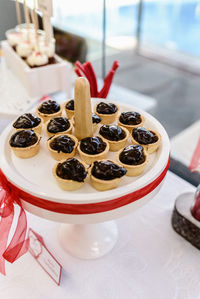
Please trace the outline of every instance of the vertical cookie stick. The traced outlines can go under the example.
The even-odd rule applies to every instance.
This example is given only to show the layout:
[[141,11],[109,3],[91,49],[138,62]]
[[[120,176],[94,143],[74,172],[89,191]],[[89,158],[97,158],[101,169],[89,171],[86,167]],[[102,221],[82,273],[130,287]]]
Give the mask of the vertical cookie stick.
[[83,77],[81,77],[77,79],[76,78],[75,87],[74,101],[75,109],[74,117],[75,123],[75,135],[79,140],[84,138],[87,137],[93,137],[92,118],[91,102],[90,95],[90,87],[87,79]]

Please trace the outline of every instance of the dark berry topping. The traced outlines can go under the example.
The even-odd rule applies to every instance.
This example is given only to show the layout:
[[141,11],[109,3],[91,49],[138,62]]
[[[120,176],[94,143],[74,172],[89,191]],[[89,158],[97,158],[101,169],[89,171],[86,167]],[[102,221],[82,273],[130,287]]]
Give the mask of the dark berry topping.
[[74,100],[73,99],[69,101],[68,101],[65,106],[66,109],[71,110],[73,111],[74,109]]
[[50,142],[50,146],[51,148],[59,153],[61,152],[66,153],[71,153],[73,151],[75,143],[73,139],[72,139],[68,136],[64,135],[60,135],[56,137]]
[[122,163],[130,165],[139,165],[145,162],[146,159],[144,154],[144,150],[142,146],[138,145],[130,145],[126,147],[125,147],[121,153],[120,152],[119,158]]
[[81,151],[82,151],[87,154],[91,155],[95,155],[101,153],[105,150],[106,146],[106,143],[99,137],[89,137],[82,139],[80,143],[80,147]]
[[56,174],[61,178],[68,180],[72,180],[80,182],[83,182],[87,175],[85,168],[82,163],[81,163],[75,158],[71,158],[73,159],[69,159],[61,163],[59,163],[56,169]]
[[97,110],[98,113],[103,114],[114,114],[117,110],[117,106],[114,104],[110,103],[100,102],[97,106],[96,110]]
[[26,113],[24,114],[17,118],[18,119],[14,122],[13,127],[17,129],[26,129],[33,128],[37,126],[41,123],[41,119],[38,117],[30,113]]
[[146,129],[142,127],[138,127],[138,128],[133,129],[132,134],[133,137],[138,143],[143,144],[145,145],[154,143],[158,141],[158,136],[153,132]]
[[105,138],[112,141],[118,141],[124,139],[126,136],[126,134],[124,130],[120,127],[116,125],[103,125],[100,129],[99,134]]
[[122,112],[119,119],[121,123],[125,124],[126,125],[137,125],[141,123],[142,119],[141,120],[141,116],[138,112],[134,112],[130,111],[132,112]]
[[47,127],[48,132],[53,133],[63,132],[67,130],[68,128],[69,130],[70,124],[70,123],[68,119],[64,117],[56,117],[52,119],[51,119],[48,124]]
[[58,112],[60,109],[60,105],[54,100],[50,100],[43,102],[38,109],[41,113],[46,114],[52,114]]
[[99,179],[104,180],[110,180],[114,179],[119,178],[125,175],[127,171],[126,170],[126,169],[112,162],[112,161],[107,160],[105,161],[98,161],[94,162],[91,172],[93,176]]
[[33,145],[38,141],[38,137],[37,136],[33,130],[20,130],[22,131],[18,131],[12,135],[9,142],[12,147],[18,147],[23,148],[28,147]]

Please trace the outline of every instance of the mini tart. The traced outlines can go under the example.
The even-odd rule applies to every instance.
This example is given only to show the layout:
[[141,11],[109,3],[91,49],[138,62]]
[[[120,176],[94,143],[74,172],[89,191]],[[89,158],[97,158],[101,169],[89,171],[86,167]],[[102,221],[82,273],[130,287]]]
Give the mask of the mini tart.
[[[69,100],[64,103],[64,109],[68,118],[72,118],[74,115],[74,100],[72,99]],[[69,107],[68,109],[66,106],[67,104]],[[70,108],[72,109],[69,109]]]
[[[52,118],[59,116],[61,116],[62,112],[62,110],[61,105],[60,105],[55,101],[50,99],[50,100],[45,101],[43,102],[37,107],[36,112],[39,117],[43,119],[44,122],[46,122]],[[58,107],[59,105],[59,110],[55,109],[58,111],[54,111],[50,109],[49,108],[49,112],[47,109],[43,109],[42,108],[42,107],[46,107],[45,106],[50,108],[52,106]],[[39,111],[42,109],[42,110],[44,111]]]
[[[56,164],[53,168],[53,175],[55,178],[60,188],[66,191],[69,191],[76,190],[82,187],[87,176],[87,167],[84,163],[79,160],[75,158],[73,158],[71,159],[63,160],[57,163]],[[82,176],[84,177],[83,179],[78,181],[73,179],[61,178],[63,177],[58,176],[58,169],[64,162],[68,162],[70,170],[68,171],[76,171],[76,167],[72,167],[72,164],[77,163],[81,164],[82,172],[82,173],[86,173]],[[72,160],[74,161],[71,161]],[[75,161],[77,162],[74,162]]]
[[122,112],[120,115],[119,117],[118,115],[118,125],[124,127],[129,130],[130,134],[132,132],[133,128],[139,127],[143,126],[145,120],[144,116],[136,112],[133,112],[134,113],[139,114],[140,119],[141,119],[140,123],[136,124],[126,124],[121,121],[120,120],[120,119],[123,114],[124,113],[125,115],[125,113],[127,114],[132,112],[130,112]]
[[[68,159],[74,157],[76,153],[76,149],[78,144],[78,141],[76,137],[72,135],[68,134],[59,134],[61,135],[57,135],[51,138],[47,141],[47,147],[51,155],[55,160],[60,161],[58,160]],[[56,150],[51,147],[51,143],[54,142],[54,141],[62,138],[62,136],[65,136],[70,138],[74,143],[74,145],[70,145],[69,148],[71,147],[74,149],[70,152],[63,152],[62,149],[62,145],[60,149],[61,150]],[[62,139],[60,142],[64,143],[64,141]]]
[[[64,117],[60,116],[59,117],[55,117],[48,120],[45,125],[47,134],[49,137],[60,134],[71,134],[72,132],[72,128],[73,128],[71,120],[68,119]],[[48,130],[48,126],[53,122],[54,122],[56,126],[56,118],[58,121],[58,126],[59,124],[59,120],[62,119],[64,120],[65,119],[69,122],[69,126],[66,130],[62,131],[59,131],[55,130],[58,132],[51,132]]]
[[101,128],[105,126],[102,126],[99,131],[99,135],[105,140],[109,143],[110,151],[118,151],[122,148],[125,147],[126,144],[129,137],[129,132],[126,128],[114,125],[112,126],[107,125],[110,127],[115,127],[119,128],[125,133],[125,137],[122,139],[115,141],[116,140],[111,140],[102,135],[101,134]]
[[[30,158],[34,156],[38,153],[40,146],[40,136],[32,130],[21,130],[16,132],[11,136],[11,137],[9,142],[10,146],[14,153],[17,157],[27,159],[25,158]],[[27,146],[24,145],[23,147],[19,145],[22,145],[24,141],[22,140],[30,138],[30,141],[33,137],[36,141],[35,143],[29,142]],[[14,141],[14,145],[13,143]]]
[[[126,173],[126,169],[124,168],[119,164],[110,160],[97,160],[99,161],[95,161],[91,166],[90,171],[90,180],[92,185],[96,190],[100,191],[104,191],[116,188],[119,185],[121,177],[125,175]],[[95,176],[93,171],[94,171],[96,167],[100,167],[97,165],[101,165],[105,163],[111,163],[116,166],[118,170],[120,173],[121,174],[117,176],[119,177],[111,178],[112,179],[99,178]],[[104,174],[102,173],[109,173],[105,169],[101,167],[102,175]]]
[[112,105],[115,105],[117,109],[116,112],[110,114],[106,114],[100,113],[97,111],[97,106],[102,103],[105,104],[113,104],[111,103],[102,102],[98,104],[97,104],[94,109],[94,113],[98,115],[102,120],[101,123],[104,124],[109,124],[113,123],[116,119],[119,111],[119,106],[115,104]]
[[13,123],[13,127],[16,131],[23,130],[33,130],[37,133],[40,134],[42,129],[42,122],[40,118],[35,116],[34,114],[29,113],[25,113],[17,118],[17,120]]
[[[149,128],[149,130],[143,127],[139,127],[134,129],[133,129],[131,135],[131,140],[133,144],[142,145],[147,153],[150,154],[151,154],[157,150],[160,145],[161,141],[161,136],[158,131],[154,130],[150,130]],[[157,141],[152,143],[145,144],[141,142],[138,142],[133,136],[133,134],[134,130],[140,130],[140,129],[144,130],[144,131],[153,133],[157,138]]]
[[[98,137],[91,137],[85,138],[80,141],[78,145],[78,151],[81,158],[86,164],[91,164],[95,161],[97,160],[104,159],[106,158],[109,151],[109,144],[106,140],[102,138],[97,136]],[[95,139],[99,139],[100,141],[101,142],[105,144],[105,149],[101,152],[97,154],[93,154],[85,153],[85,152],[81,150],[81,144],[85,139],[91,140],[89,144],[91,144],[93,143],[95,147]]]
[[[122,149],[117,153],[116,158],[117,162],[124,167],[127,171],[126,175],[129,176],[138,176],[143,173],[144,170],[149,160],[149,156],[148,155],[142,146],[138,145],[130,145]],[[134,148],[136,147],[141,147],[142,154],[141,161],[142,159],[142,163],[138,164],[130,164],[126,163],[123,161],[121,161],[121,154],[123,154],[126,150],[126,155],[130,149],[130,152],[132,149],[132,153],[134,156]],[[136,160],[137,160],[137,156],[138,154],[137,149],[135,152],[136,156]],[[139,155],[138,157],[138,161],[140,159]],[[144,157],[144,162],[143,159]]]

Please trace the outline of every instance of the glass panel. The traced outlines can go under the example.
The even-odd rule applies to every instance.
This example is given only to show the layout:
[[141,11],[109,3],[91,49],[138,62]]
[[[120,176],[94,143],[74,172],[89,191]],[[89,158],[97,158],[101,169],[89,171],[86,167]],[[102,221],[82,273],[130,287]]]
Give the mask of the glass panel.
[[200,2],[196,0],[166,0],[158,1],[160,0],[154,1],[144,1],[143,8],[142,37],[142,41],[148,44],[152,44],[171,49],[178,50],[186,53],[200,56]]

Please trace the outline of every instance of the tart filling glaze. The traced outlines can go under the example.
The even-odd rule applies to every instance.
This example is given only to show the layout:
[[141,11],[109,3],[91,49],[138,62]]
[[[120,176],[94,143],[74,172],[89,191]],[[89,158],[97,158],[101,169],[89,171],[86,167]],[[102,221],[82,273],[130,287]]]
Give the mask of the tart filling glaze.
[[17,120],[13,123],[13,127],[17,129],[26,129],[33,128],[37,126],[41,123],[41,119],[38,117],[30,113],[26,113],[17,118]]
[[142,127],[138,127],[138,128],[133,129],[132,134],[133,137],[137,142],[141,144],[146,145],[154,143],[158,141],[158,136],[153,132],[146,129]]
[[24,148],[34,145],[38,140],[38,138],[34,131],[32,130],[22,130],[17,132],[12,135],[9,142],[11,147],[15,147]]
[[93,124],[97,124],[101,122],[102,119],[96,114],[94,113],[92,113],[92,120]]
[[101,102],[97,105],[96,110],[99,114],[112,114],[116,113],[118,109],[116,105],[111,103],[110,103]]
[[116,125],[103,125],[100,129],[99,134],[103,137],[109,140],[114,141],[118,141],[124,139],[126,136],[126,134],[124,130],[120,127]]
[[121,153],[120,152],[119,159],[120,161],[125,164],[132,165],[139,165],[145,162],[146,158],[144,154],[144,150],[142,146],[138,145],[130,145],[126,147],[125,147]]
[[73,151],[75,143],[69,136],[64,135],[60,135],[56,137],[50,142],[50,148],[58,152],[58,153],[60,152],[67,153],[71,153]]
[[73,180],[79,182],[83,182],[87,175],[85,168],[82,163],[80,163],[76,158],[72,158],[60,163],[58,163],[56,170],[56,172],[57,176],[63,179],[69,180]]
[[109,160],[105,160],[107,161],[95,161],[92,168],[91,173],[93,176],[101,180],[112,180],[118,178],[120,178],[126,174],[126,169],[116,164]]
[[65,131],[70,127],[70,123],[68,119],[64,117],[56,117],[52,119],[51,119],[48,124],[47,126],[47,130],[51,133],[56,133]]
[[74,100],[73,99],[69,101],[68,101],[65,106],[66,109],[71,110],[73,111],[74,109]]
[[60,109],[60,105],[54,100],[49,100],[44,102],[43,102],[38,109],[39,111],[40,112],[44,114],[53,114],[59,111]]
[[141,123],[142,121],[140,113],[131,111],[132,112],[122,112],[119,119],[122,124],[129,125],[137,125]]
[[94,155],[102,153],[105,149],[106,147],[106,143],[99,137],[88,137],[83,139],[82,139],[80,143],[80,147],[81,151],[85,153],[90,155]]

